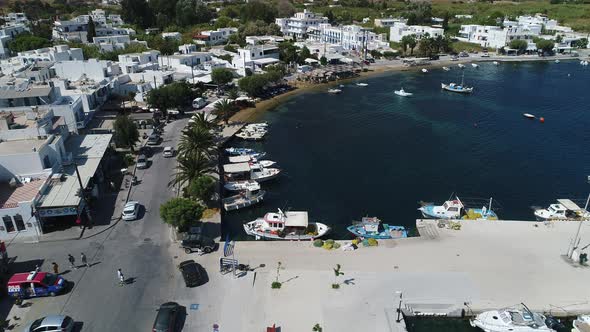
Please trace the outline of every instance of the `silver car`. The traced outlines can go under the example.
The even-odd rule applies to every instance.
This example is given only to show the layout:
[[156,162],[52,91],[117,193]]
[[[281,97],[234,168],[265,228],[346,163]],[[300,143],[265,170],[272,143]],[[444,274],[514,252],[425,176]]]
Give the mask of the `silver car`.
[[144,169],[148,167],[148,161],[146,156],[144,155],[140,155],[137,160],[137,168],[140,169]]
[[38,319],[26,326],[23,330],[25,332],[55,331],[70,332],[73,330],[74,325],[74,321],[71,317],[67,316],[59,315],[50,315],[45,317]]

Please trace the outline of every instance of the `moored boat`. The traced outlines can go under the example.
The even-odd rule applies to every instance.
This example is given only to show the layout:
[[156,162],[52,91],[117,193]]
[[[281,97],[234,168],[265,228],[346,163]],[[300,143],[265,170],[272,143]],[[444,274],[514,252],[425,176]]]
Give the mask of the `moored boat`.
[[267,154],[264,152],[258,152],[252,149],[246,148],[241,148],[231,147],[225,149],[225,152],[231,156],[243,156],[245,155],[249,156],[253,158],[261,158],[265,156]]
[[485,311],[477,315],[474,319],[470,320],[470,326],[477,327],[486,332],[507,332],[511,331],[516,332],[547,332],[554,331],[553,329],[547,326],[547,317],[539,313],[532,313],[527,307],[523,305],[523,308],[511,308],[496,310]]
[[547,209],[538,209],[534,211],[534,215],[538,221],[568,220],[581,220],[590,219],[590,213],[585,209],[580,207],[570,199],[557,199],[557,204],[551,204]]
[[461,69],[466,67],[462,64],[459,64],[457,65],[459,69],[460,67]]
[[356,83],[356,86],[363,87],[365,87],[369,85],[366,83]]
[[444,90],[457,93],[468,94],[473,92],[473,87],[466,87],[464,84],[464,73],[461,80],[461,84],[450,83],[450,84],[441,83],[441,88]]
[[288,240],[312,240],[326,234],[330,229],[327,225],[317,222],[311,224],[308,220],[308,213],[305,211],[290,211],[284,212],[279,209],[277,213],[271,212],[267,213],[262,217],[243,225],[246,234],[253,236],[257,239]]
[[246,190],[253,191],[260,190],[260,185],[257,181],[251,180],[242,180],[240,181],[233,181],[227,182],[224,184],[224,188],[229,191],[241,191]]
[[530,119],[534,119],[537,117],[534,115],[529,113],[525,113],[522,115],[526,118]]
[[226,211],[230,211],[240,209],[251,206],[258,203],[263,201],[264,196],[266,192],[264,190],[260,190],[255,192],[249,191],[245,191],[233,196],[227,197],[222,200],[223,206]]
[[452,70],[448,67],[444,66],[441,68],[445,71],[449,71]]
[[246,162],[242,163],[235,163],[222,165],[227,179],[227,181],[247,180],[247,179],[256,181],[261,182],[271,180],[279,176],[281,172],[281,170],[277,168],[266,168],[259,164],[255,163],[248,163]]
[[393,226],[388,224],[384,224],[376,217],[363,217],[360,222],[354,220],[352,225],[347,227],[347,230],[358,237],[380,239],[386,239],[407,238],[407,230],[402,226]]
[[404,91],[404,90],[402,87],[400,90],[396,90],[393,92],[397,95],[405,97],[411,96],[414,94],[409,92]]
[[493,64],[497,66],[498,64],[499,66],[499,62],[497,61],[493,61]]
[[333,89],[329,89],[328,92],[330,94],[339,94],[343,91],[339,89],[331,88]]
[[556,64],[560,63],[560,61],[561,60],[557,59],[555,61]]
[[590,316],[588,315],[580,315],[573,321],[572,326],[572,332],[586,332],[590,331]]
[[475,63],[470,64],[473,66],[471,67],[478,68],[479,66],[479,65]]
[[439,206],[431,204],[425,205],[417,209],[420,211],[424,218],[443,219],[455,219],[478,220],[497,220],[498,218],[496,214],[492,209],[492,198],[490,198],[487,208],[486,206],[471,208],[467,208],[459,198],[455,196],[455,199],[446,201],[441,205]]
[[428,73],[428,70],[426,68],[422,68],[421,71],[424,73]]
[[256,141],[261,140],[265,137],[266,133],[267,132],[251,131],[242,131],[234,135],[237,137],[246,140]]

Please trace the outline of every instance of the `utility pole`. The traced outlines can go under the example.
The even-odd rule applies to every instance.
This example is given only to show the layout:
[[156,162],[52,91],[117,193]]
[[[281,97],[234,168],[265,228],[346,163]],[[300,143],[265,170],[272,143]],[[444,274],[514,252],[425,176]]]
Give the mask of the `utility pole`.
[[87,218],[88,218],[90,224],[92,224],[92,218],[90,212],[90,208],[81,179],[79,172],[77,163],[74,161],[73,163],[77,177],[80,189],[81,196],[85,203],[86,209]]

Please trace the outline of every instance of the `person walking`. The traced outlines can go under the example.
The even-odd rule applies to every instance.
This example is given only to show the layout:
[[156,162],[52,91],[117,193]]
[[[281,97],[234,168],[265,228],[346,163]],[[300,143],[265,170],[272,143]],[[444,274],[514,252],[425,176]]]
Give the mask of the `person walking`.
[[90,267],[87,261],[87,258],[85,254],[83,253],[81,253],[81,260],[82,264],[88,268],[89,267]]
[[124,285],[125,281],[124,276],[120,268],[117,271],[117,275],[119,280],[119,284],[120,286]]
[[54,274],[59,274],[58,264],[56,262],[52,262],[52,265]]
[[75,260],[74,256],[73,256],[70,254],[68,254],[68,260],[72,269],[77,269],[77,266],[75,264]]

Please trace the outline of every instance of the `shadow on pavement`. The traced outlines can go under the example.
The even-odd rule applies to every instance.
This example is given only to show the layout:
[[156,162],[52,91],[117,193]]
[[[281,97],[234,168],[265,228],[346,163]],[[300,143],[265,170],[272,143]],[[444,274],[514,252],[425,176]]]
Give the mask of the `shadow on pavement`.
[[72,332],[80,332],[82,330],[83,326],[83,322],[75,322],[73,327]]
[[183,330],[187,315],[188,315],[187,312],[186,307],[181,305],[180,308],[180,313],[179,311],[176,325],[175,330],[175,332],[179,332]]

